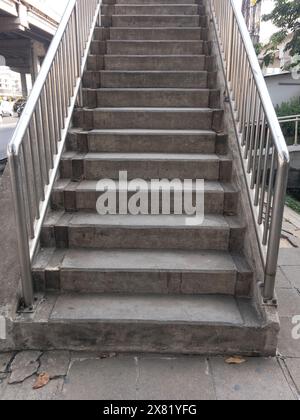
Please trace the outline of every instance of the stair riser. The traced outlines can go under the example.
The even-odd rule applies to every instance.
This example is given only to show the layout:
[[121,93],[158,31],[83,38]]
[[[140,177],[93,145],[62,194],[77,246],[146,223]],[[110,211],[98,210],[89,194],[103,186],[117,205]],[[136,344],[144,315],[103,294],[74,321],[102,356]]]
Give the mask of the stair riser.
[[167,178],[168,179],[204,179],[208,181],[220,180],[220,166],[219,161],[181,161],[171,162],[167,160],[157,161],[149,161],[149,162],[133,160],[134,161],[124,161],[91,160],[85,159],[83,160],[77,159],[75,160],[62,160],[60,165],[61,177],[74,180],[78,180],[82,178],[88,180],[98,180],[107,178],[112,179],[118,179],[120,171],[127,171],[128,175],[128,179],[142,179],[146,180]]
[[[97,202],[97,199],[102,195],[98,192],[94,191],[70,191],[54,191],[52,195],[52,208],[57,209],[64,209],[67,211],[87,211],[91,210],[95,211]],[[224,210],[224,193],[205,192],[205,210],[206,214],[223,214]],[[174,214],[174,195],[172,192],[170,195],[171,210],[171,214]],[[148,194],[149,206],[148,210],[150,215],[151,209],[151,193]],[[196,204],[195,192],[193,195],[193,205]],[[128,194],[128,200],[132,197],[134,193],[130,192]],[[160,198],[160,212],[162,215],[162,203]],[[117,208],[119,208],[119,198],[117,195]],[[185,214],[184,207],[182,207],[182,213]]]
[[87,130],[96,129],[148,129],[193,130],[208,130],[213,129],[217,131],[222,128],[222,124],[223,114],[218,112],[208,111],[195,111],[189,110],[185,111],[170,111],[167,109],[156,111],[130,111],[125,110],[121,111],[100,110],[90,111],[85,110],[76,112],[74,118],[75,127],[80,127]]
[[139,28],[164,27],[162,28],[171,27],[206,27],[206,18],[202,18],[196,15],[194,16],[156,16],[154,20],[152,16],[111,16],[111,22],[113,27],[122,27]]
[[[206,60],[205,56],[189,56],[184,58],[182,57],[160,56],[127,56],[105,56],[103,65],[106,70],[133,71],[201,71],[206,70]],[[104,67],[99,67],[98,70],[100,70]],[[93,68],[89,68],[89,70],[94,70]]]
[[209,91],[196,91],[180,92],[150,91],[137,90],[133,91],[107,91],[103,90],[99,91],[92,90],[84,91],[84,102],[85,106],[90,108],[105,107],[162,107],[169,107],[174,108],[178,107],[197,108],[208,108],[209,106],[210,98]]
[[199,6],[195,4],[189,5],[165,5],[161,4],[156,6],[148,5],[102,5],[101,10],[102,15],[132,16],[163,15],[179,15],[177,16],[186,15],[190,16],[193,15],[204,15],[204,10],[203,6]]
[[200,28],[151,28],[130,28],[126,29],[122,28],[110,28],[110,40],[122,40],[120,41],[128,40],[160,40],[164,41],[171,40],[186,40],[188,41],[197,40],[199,41],[207,39],[207,30]]
[[[164,41],[158,41],[154,42],[144,41],[137,42],[133,41],[107,41],[107,54],[116,55],[185,55],[199,55],[203,54],[203,42],[201,41],[190,42],[190,41],[181,42],[171,41],[166,42]],[[92,53],[97,53],[92,48]],[[184,57],[181,58],[184,60]]]
[[139,294],[186,295],[205,295],[216,294],[234,296],[235,294],[237,274],[233,272],[182,273],[178,272],[154,272],[120,271],[102,271],[70,270],[64,269],[60,271],[48,271],[33,274],[35,282],[35,289],[40,292],[49,291],[57,291],[77,293],[95,293],[102,294],[106,293],[111,294],[129,293],[135,295]]
[[[203,228],[199,227],[175,228],[153,227],[149,228],[137,227],[133,227],[87,226],[76,227],[71,225],[66,227],[58,226],[53,227],[57,248],[107,249],[156,249],[199,250],[219,250],[223,251],[228,250],[229,246],[230,232],[228,228]],[[44,246],[43,239],[42,234],[42,246]]]
[[141,72],[124,72],[120,71],[118,72],[86,72],[83,79],[83,87],[92,89],[105,88],[207,88],[208,84],[208,76],[207,72],[183,72],[179,73],[173,72],[151,72],[147,73]]
[[178,134],[176,135],[148,134],[131,135],[121,134],[123,135],[104,133],[106,134],[70,134],[67,141],[68,150],[86,153],[90,152],[95,153],[102,153],[107,152],[116,153],[120,152],[129,153],[199,153],[214,154],[216,150],[216,136],[207,134],[199,135]]
[[144,323],[123,322],[79,321],[71,322],[67,321],[44,323],[15,323],[13,331],[14,335],[15,349],[43,350],[63,350],[108,352],[127,353],[146,353],[206,355],[228,355],[237,354],[247,356],[275,356],[275,346],[266,347],[266,343],[271,333],[276,334],[269,328],[245,327],[192,324],[184,323],[163,323],[151,322]]

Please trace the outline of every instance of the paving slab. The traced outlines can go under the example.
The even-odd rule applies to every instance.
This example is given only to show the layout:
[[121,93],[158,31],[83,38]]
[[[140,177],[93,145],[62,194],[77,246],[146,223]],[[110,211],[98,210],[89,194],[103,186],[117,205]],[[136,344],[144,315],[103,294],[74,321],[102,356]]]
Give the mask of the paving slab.
[[134,357],[124,357],[105,359],[101,359],[77,360],[71,365],[67,381],[65,383],[63,393],[64,400],[134,400],[136,396],[137,366]]
[[[299,290],[300,290],[300,266],[289,266],[285,267],[282,267],[281,269],[284,275],[287,279],[290,284],[295,288]],[[300,255],[300,250],[299,252],[299,257]]]
[[51,380],[48,385],[38,390],[33,390],[33,386],[36,381],[36,376],[35,376],[28,379],[21,383],[10,385],[8,384],[0,396],[0,400],[12,400],[16,401],[25,400],[60,400],[62,395],[62,391],[64,380],[60,379]]
[[281,325],[281,329],[279,339],[279,343],[278,350],[279,348],[279,353],[285,357],[296,358],[300,358],[300,340],[296,340],[292,335],[292,332],[295,327],[292,321],[293,321],[291,317],[283,317],[280,319]]
[[288,276],[286,274],[286,267],[281,267],[283,268],[278,268],[276,279],[276,285],[277,289],[291,289],[292,287],[292,285],[290,281]]
[[173,321],[188,321],[213,323],[226,323],[238,325],[243,325],[243,321],[236,301],[233,297],[215,296],[160,296],[144,295],[140,296],[124,295],[116,296],[118,295],[62,295],[58,299],[51,316],[54,321],[74,319],[79,320],[117,320],[156,321],[160,322]]
[[299,258],[300,252],[299,248],[287,248],[285,249],[281,249],[279,255],[278,266],[282,267],[287,266],[299,266],[300,261]]
[[286,359],[285,362],[291,376],[295,384],[300,398],[300,358],[296,358],[294,359]]
[[0,356],[0,373],[4,373],[7,372],[7,371],[9,364],[12,360],[14,355],[13,353],[1,353]]
[[142,400],[198,400],[215,400],[216,396],[213,383],[213,379],[209,369],[208,361],[204,358],[194,357],[166,358],[152,357],[148,358],[142,357],[138,359],[138,370],[139,374],[137,384],[137,399]]
[[67,374],[70,362],[70,352],[66,351],[53,351],[44,353],[40,359],[40,366],[38,372],[39,374],[44,373],[48,373],[51,379],[66,376]]
[[38,371],[39,365],[38,360],[42,353],[37,351],[25,351],[17,354],[14,359],[11,365],[11,374],[9,380],[10,384],[20,383],[34,375]]
[[278,308],[280,317],[292,317],[298,315],[300,315],[300,293],[295,289],[279,289],[277,290],[278,300]]
[[212,358],[210,360],[215,387],[218,400],[294,400],[295,398],[276,359],[271,359],[257,358],[247,359],[246,363],[239,365],[226,365],[224,358]]

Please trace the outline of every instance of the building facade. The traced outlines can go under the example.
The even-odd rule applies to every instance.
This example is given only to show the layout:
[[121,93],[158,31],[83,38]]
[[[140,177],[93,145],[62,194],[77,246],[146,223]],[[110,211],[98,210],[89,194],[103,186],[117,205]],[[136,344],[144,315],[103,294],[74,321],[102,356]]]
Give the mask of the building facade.
[[18,73],[12,72],[9,68],[4,66],[0,66],[0,97],[18,97],[22,96],[22,92],[20,76]]

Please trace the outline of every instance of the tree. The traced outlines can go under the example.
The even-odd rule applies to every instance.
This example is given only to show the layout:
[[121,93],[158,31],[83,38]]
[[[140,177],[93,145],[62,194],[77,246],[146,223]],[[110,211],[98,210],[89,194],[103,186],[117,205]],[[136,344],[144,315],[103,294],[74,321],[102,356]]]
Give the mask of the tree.
[[280,29],[271,37],[270,42],[266,45],[264,59],[264,64],[267,66],[274,62],[275,56],[279,46],[287,42],[284,51],[289,53],[291,57],[291,62],[285,65],[285,69],[290,69],[293,67],[298,67],[300,63],[300,0],[274,0],[275,6],[271,13],[263,16],[263,21],[270,21]]

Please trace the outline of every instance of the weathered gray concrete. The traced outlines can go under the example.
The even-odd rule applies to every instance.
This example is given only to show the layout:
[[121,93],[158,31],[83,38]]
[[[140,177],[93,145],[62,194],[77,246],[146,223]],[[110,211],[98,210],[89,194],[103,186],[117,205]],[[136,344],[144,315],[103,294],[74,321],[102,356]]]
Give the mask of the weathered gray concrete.
[[171,27],[195,27],[199,26],[200,22],[199,16],[158,16],[154,19],[150,16],[128,16],[125,15],[121,16],[112,16],[112,27],[134,27],[138,28],[143,27],[164,27],[162,28]]
[[51,352],[47,352],[43,354],[40,358],[40,365],[38,369],[38,374],[47,373],[50,377],[50,379],[55,379],[66,376],[68,372],[70,361],[70,353],[67,351],[55,351]]
[[167,107],[182,107],[192,108],[209,107],[210,91],[206,89],[162,89],[158,91],[157,89],[129,89],[107,89],[91,90],[91,89],[84,91],[85,96],[87,103],[89,103],[91,107],[101,107],[105,106],[110,107]]
[[[127,56],[117,55],[105,55],[103,68],[104,66],[107,70],[116,71],[124,70],[127,71],[175,71],[202,71],[206,70],[206,57],[203,55],[186,55],[184,61],[180,55],[176,56],[154,55],[150,56],[134,55]],[[91,64],[88,70],[94,70]],[[99,66],[98,70],[102,68]]]
[[[46,386],[39,390],[32,390],[37,374],[19,384],[13,385],[8,384],[9,374],[0,381],[0,400],[125,400],[184,400],[188,401],[193,400],[295,400],[300,398],[299,373],[300,359],[287,359],[284,364],[280,359],[246,358],[244,363],[240,365],[228,365],[225,358],[207,358],[192,356],[186,357],[139,355],[128,355],[81,353],[73,353],[71,357],[67,354],[59,359],[67,368],[62,371],[63,375],[56,379],[52,379]],[[54,361],[58,360],[58,353],[54,352],[47,355]]]
[[110,39],[113,40],[178,40],[199,40],[203,39],[204,32],[202,28],[137,28],[110,28]]
[[74,130],[70,132],[68,139],[68,150],[73,152],[78,151],[96,153],[112,153],[116,152],[123,153],[176,153],[211,154],[215,153],[217,137],[213,131],[182,130],[179,132],[175,130],[93,130],[89,132],[82,132]]
[[220,400],[294,400],[295,398],[284,376],[278,363],[275,359],[250,359],[244,364],[240,366],[230,366],[225,364],[224,359],[218,358],[210,361],[217,397]]
[[41,352],[35,351],[28,351],[26,352],[18,353],[12,362],[10,367],[11,373],[9,380],[9,384],[16,384],[21,383],[27,379],[33,376],[38,371],[39,365],[39,361],[37,360],[41,357]]
[[[0,179],[0,222],[1,230],[0,253],[0,315],[4,316],[9,320],[15,313],[18,302],[20,288],[20,278],[19,263],[17,249],[17,239],[15,225],[14,209],[13,205],[10,180],[8,165],[3,175]],[[0,350],[5,350],[11,347],[10,338],[11,340],[11,325],[8,320],[7,325],[7,341],[0,340]]]

